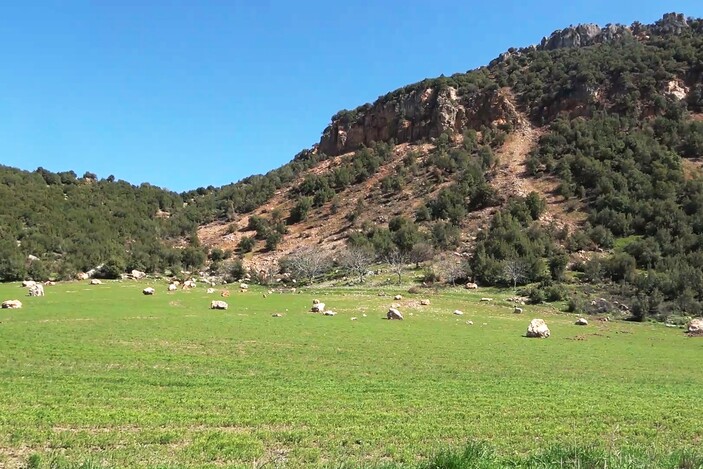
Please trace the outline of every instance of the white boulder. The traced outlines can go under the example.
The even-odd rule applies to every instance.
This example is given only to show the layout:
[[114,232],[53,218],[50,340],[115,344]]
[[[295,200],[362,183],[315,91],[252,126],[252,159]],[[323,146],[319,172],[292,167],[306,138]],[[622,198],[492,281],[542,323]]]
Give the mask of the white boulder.
[[550,331],[546,324],[544,320],[540,319],[533,319],[530,323],[527,330],[526,335],[527,337],[538,338],[548,338],[550,335]]

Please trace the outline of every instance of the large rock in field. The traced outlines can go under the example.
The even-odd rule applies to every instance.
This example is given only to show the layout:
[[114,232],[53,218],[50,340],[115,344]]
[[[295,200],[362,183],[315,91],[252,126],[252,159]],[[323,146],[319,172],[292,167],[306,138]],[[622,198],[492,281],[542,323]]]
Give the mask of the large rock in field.
[[36,283],[30,287],[28,293],[29,296],[33,297],[44,296],[45,294],[44,289],[42,284]]
[[402,314],[399,310],[394,308],[390,308],[387,313],[387,319],[392,320],[402,320],[404,319]]
[[588,322],[586,318],[580,317],[580,319],[579,317],[575,323],[577,325],[581,325],[583,326],[588,325]]
[[703,318],[698,318],[690,321],[687,327],[687,332],[691,334],[702,335],[703,335]]
[[470,283],[472,282],[468,283],[465,286],[466,289],[474,289],[472,290],[478,289],[478,285],[475,283]]
[[228,309],[228,305],[226,302],[217,300],[213,300],[211,303],[211,309],[227,310]]
[[173,283],[172,283],[168,285],[168,291],[176,291],[177,289],[177,285]]
[[550,331],[546,324],[544,320],[540,319],[533,319],[529,325],[526,333],[526,337],[539,338],[546,338],[550,336]]
[[93,279],[90,281],[90,285],[101,285],[102,283],[102,281],[98,279]]
[[146,295],[154,295],[155,293],[155,289],[151,287],[146,287],[148,288],[143,289],[143,294]]
[[131,271],[131,276],[135,279],[142,279],[146,277],[146,273],[135,269]]
[[1,304],[2,309],[18,309],[22,307],[22,303],[18,300],[6,300]]

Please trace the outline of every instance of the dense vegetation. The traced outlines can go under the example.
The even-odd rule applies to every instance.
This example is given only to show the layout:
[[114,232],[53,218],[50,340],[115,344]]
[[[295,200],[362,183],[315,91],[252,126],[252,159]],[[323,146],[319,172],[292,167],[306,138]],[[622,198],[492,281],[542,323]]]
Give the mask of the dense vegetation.
[[[0,280],[9,281],[30,277],[42,281],[51,276],[70,278],[78,271],[86,271],[106,263],[105,275],[118,275],[128,269],[155,271],[203,263],[197,251],[196,221],[188,218],[182,210],[183,200],[179,195],[145,184],[137,187],[111,177],[101,180],[88,173],[79,179],[73,172],[53,173],[40,168],[33,172],[22,171],[0,166]],[[188,240],[194,248],[174,249],[173,245],[180,239]]]

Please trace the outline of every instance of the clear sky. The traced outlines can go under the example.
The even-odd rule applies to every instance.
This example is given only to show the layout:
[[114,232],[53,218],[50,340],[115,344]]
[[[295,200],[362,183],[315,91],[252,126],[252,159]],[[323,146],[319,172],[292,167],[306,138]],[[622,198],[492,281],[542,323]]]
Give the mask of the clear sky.
[[669,10],[703,18],[703,0],[598,0],[581,1],[351,0],[346,2],[309,0],[162,0],[28,1],[0,1],[0,163],[31,170],[41,166],[53,171],[74,170],[79,176],[88,170],[103,178],[111,174],[135,184],[147,182],[181,192],[202,186],[227,184],[252,174],[265,172],[288,162],[298,151],[315,143],[334,112],[370,102],[396,88],[427,78],[463,72],[485,64],[510,47],[533,45],[554,30],[578,23],[652,23]]

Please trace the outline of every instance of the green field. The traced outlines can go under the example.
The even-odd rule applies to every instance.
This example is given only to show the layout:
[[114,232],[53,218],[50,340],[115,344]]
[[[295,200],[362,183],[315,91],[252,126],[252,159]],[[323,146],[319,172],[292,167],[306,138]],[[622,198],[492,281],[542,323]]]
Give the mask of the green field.
[[[311,289],[298,294],[232,290],[228,311],[211,311],[208,302],[221,297],[207,294],[204,288],[166,293],[166,282],[128,281],[89,286],[86,281],[46,287],[46,297],[31,298],[16,284],[0,286],[0,299],[21,299],[24,309],[0,311],[0,468],[61,467],[90,460],[95,467],[126,468],[167,467],[272,467],[414,465],[449,447],[461,451],[467,444],[486,443],[500,458],[520,458],[556,447],[598,448],[610,453],[633,449],[654,456],[700,446],[703,435],[701,400],[703,396],[703,339],[685,337],[682,330],[651,323],[596,322],[582,328],[573,324],[575,317],[550,307],[525,306],[523,315],[513,314],[511,305],[502,299],[512,292],[450,290],[411,296],[403,290],[385,289],[388,294],[402,293],[405,321],[382,320],[393,297],[377,295],[380,290]],[[553,336],[544,340],[522,337],[531,318],[545,318]],[[331,318],[307,312],[315,297],[339,313]],[[157,290],[155,297],[142,296],[141,289],[152,284]],[[494,296],[494,303],[479,303],[480,296]],[[431,306],[419,306],[419,298],[431,298]],[[456,308],[466,312],[462,318],[451,314]]]

